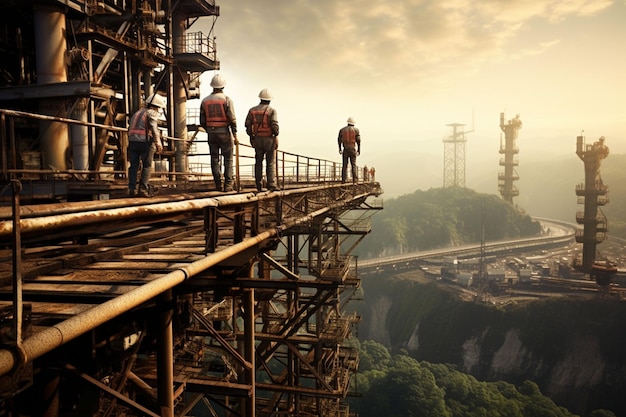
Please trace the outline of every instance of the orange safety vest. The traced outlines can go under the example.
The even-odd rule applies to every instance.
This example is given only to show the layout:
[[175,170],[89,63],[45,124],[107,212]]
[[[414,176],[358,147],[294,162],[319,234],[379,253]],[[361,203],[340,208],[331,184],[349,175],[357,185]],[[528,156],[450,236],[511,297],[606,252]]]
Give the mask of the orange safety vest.
[[267,137],[273,136],[272,131],[269,121],[268,107],[263,110],[259,109],[251,109],[250,111],[252,118],[252,131],[254,136]]
[[205,115],[205,125],[208,127],[225,127],[229,125],[229,122],[226,113],[226,101],[217,99],[205,99],[202,103]]
[[134,135],[144,136],[148,141],[147,128],[147,121],[148,109],[144,108],[135,113],[131,118],[130,125],[128,131],[129,136]]
[[344,146],[346,146],[355,147],[356,141],[356,133],[355,129],[347,127],[342,130],[342,142]]

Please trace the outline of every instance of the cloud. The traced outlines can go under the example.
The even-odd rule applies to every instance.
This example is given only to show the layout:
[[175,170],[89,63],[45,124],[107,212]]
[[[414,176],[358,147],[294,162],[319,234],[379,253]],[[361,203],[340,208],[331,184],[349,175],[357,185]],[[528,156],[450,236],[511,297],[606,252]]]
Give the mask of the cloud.
[[[513,0],[504,2],[500,0],[483,0],[479,2],[468,0],[381,0],[377,2],[362,0],[341,1],[327,0],[312,2],[305,0],[243,0],[236,2],[226,2],[221,7],[223,16],[218,24],[218,43],[221,30],[230,34],[228,50],[234,50],[243,64],[263,66],[277,70],[292,68],[306,76],[312,74],[331,74],[332,82],[357,89],[365,82],[374,81],[383,88],[394,88],[401,72],[403,83],[438,85],[445,83],[446,79],[465,76],[475,73],[488,61],[502,59],[508,44],[527,25],[536,20],[554,23],[571,16],[588,16],[603,10],[612,4],[612,0]],[[518,59],[526,54],[541,54],[559,41],[552,39],[542,39],[515,54],[507,55],[509,59]]]

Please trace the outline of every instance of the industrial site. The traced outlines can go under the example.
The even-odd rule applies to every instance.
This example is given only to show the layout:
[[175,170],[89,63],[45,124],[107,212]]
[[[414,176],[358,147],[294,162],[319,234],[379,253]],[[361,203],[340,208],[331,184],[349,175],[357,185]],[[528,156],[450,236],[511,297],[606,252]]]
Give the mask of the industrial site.
[[[255,147],[236,141],[233,189],[215,187],[215,178],[201,144],[207,141],[198,108],[187,103],[200,98],[200,76],[221,70],[214,33],[197,31],[197,22],[219,25],[220,7],[215,0],[7,0],[0,5],[0,51],[0,134],[2,182],[0,193],[0,313],[0,415],[16,417],[123,416],[260,416],[354,416],[345,398],[357,394],[351,384],[359,368],[359,353],[348,344],[361,318],[344,307],[358,296],[361,280],[386,271],[418,271],[427,279],[447,282],[479,300],[569,289],[622,296],[618,262],[613,256],[599,257],[597,245],[607,239],[607,220],[601,209],[608,201],[608,188],[601,179],[601,162],[609,153],[603,138],[589,142],[583,135],[573,139],[586,179],[574,189],[581,207],[571,226],[552,224],[543,236],[506,242],[483,242],[470,247],[361,260],[353,252],[372,229],[372,217],[382,209],[383,188],[371,170],[358,166],[359,178],[342,179],[342,164],[280,146],[275,152],[276,186],[261,187],[255,168]],[[153,162],[148,199],[129,193],[129,130],[132,114],[149,105],[156,94],[164,99],[158,124],[164,147]],[[517,195],[517,138],[522,125],[519,114],[510,120],[500,113],[502,172],[496,179],[502,199],[512,204]],[[444,139],[444,187],[465,187],[465,129],[455,122],[452,135]],[[583,253],[571,252],[581,244]]]

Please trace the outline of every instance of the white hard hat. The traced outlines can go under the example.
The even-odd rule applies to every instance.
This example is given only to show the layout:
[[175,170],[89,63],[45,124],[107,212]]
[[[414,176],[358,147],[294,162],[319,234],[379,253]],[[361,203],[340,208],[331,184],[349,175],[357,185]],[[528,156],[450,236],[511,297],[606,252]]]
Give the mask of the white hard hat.
[[267,88],[263,89],[262,89],[259,94],[259,98],[262,100],[271,101],[272,97],[271,93],[270,92]]
[[215,74],[212,78],[211,82],[210,83],[211,87],[216,88],[224,88],[226,83],[225,79],[219,74]]
[[351,125],[355,125],[355,122],[353,117],[350,117],[347,119],[347,123]]
[[163,109],[166,107],[165,99],[161,96],[160,95],[155,93],[148,97],[146,101],[146,105],[148,106],[152,105]]

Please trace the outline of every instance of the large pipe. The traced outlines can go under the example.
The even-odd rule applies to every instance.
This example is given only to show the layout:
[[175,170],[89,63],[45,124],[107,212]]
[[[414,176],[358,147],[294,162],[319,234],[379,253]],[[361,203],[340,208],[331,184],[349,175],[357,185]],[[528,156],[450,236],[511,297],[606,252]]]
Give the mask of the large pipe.
[[[199,260],[184,266],[128,292],[59,323],[35,333],[23,341],[19,356],[8,350],[0,350],[0,375],[7,374],[18,365],[17,356],[21,357],[25,362],[31,361],[74,339],[88,331],[117,317],[122,313],[133,309],[180,284],[186,280],[236,255],[256,246],[278,235],[282,231],[301,224],[308,224],[313,218],[323,215],[345,202],[338,201],[333,204],[301,217],[287,221],[278,227],[270,229],[226,248],[218,252],[212,253]],[[244,195],[223,197],[228,199],[246,198]],[[205,206],[211,200],[215,203],[215,199],[204,199]]]
[[[26,206],[21,207],[21,217],[20,225],[22,233],[28,233],[82,225],[113,220],[126,219],[164,214],[174,214],[192,211],[197,211],[207,207],[249,203],[274,198],[270,195],[260,196],[248,193],[179,201],[128,206],[123,200],[118,201],[100,202],[96,204],[89,204],[93,202],[83,202],[73,211],[66,204],[45,206],[46,212],[40,214],[36,217],[37,213],[29,211],[30,207]],[[13,230],[13,220],[2,220],[0,224],[0,237],[9,237]],[[341,184],[332,184],[306,188],[310,192],[342,187]],[[293,189],[274,193],[284,196],[301,194],[304,189]],[[365,198],[370,194],[364,193],[350,196],[351,201]],[[57,213],[52,215],[45,216],[51,212]],[[91,205],[94,209],[90,210]]]
[[[183,80],[181,71],[173,71],[173,116],[171,119],[173,122],[173,137],[180,138],[184,140],[175,142],[175,166],[177,172],[188,172],[187,147],[187,136],[188,132],[187,125],[187,94],[185,86],[185,80]],[[173,51],[175,55],[181,53],[186,53],[185,43],[187,19],[183,12],[174,11],[172,15],[172,25]]]
[[[226,201],[213,198],[191,200],[169,203],[161,203],[121,208],[88,211],[76,213],[61,214],[50,216],[21,219],[20,226],[22,233],[25,233],[90,224],[118,219],[152,216],[167,213],[173,214],[201,209],[211,206],[216,206]],[[2,221],[0,224],[0,236],[6,235],[8,236],[13,230],[12,221]],[[231,198],[230,204],[241,200]],[[246,195],[239,195],[238,197],[243,197]]]
[[89,170],[89,153],[88,132],[88,128],[85,124],[88,120],[88,99],[84,98],[85,99],[79,99],[72,113],[72,118],[85,123],[80,124],[72,124],[70,128],[71,134],[73,169],[81,171]]
[[[271,229],[233,245],[173,271],[138,288],[90,309],[82,313],[35,333],[23,341],[22,352],[26,362],[32,361],[104,323],[117,317],[122,313],[137,307],[146,302],[180,284],[186,280],[218,264],[233,256],[257,245],[277,235],[277,229]],[[4,349],[0,351],[0,375],[8,374],[18,364],[12,351]]]
[[[173,336],[172,323],[173,313],[171,308],[165,308],[159,314],[159,327],[160,331],[158,336],[157,363],[157,396],[161,417],[174,417],[174,396],[173,392],[174,384],[173,366],[174,360],[173,353],[174,349],[173,344]],[[160,305],[172,305],[173,300],[172,291],[169,290],[158,296]]]
[[[37,83],[41,85],[45,84],[67,82],[67,73],[65,61],[67,51],[66,34],[66,22],[64,13],[60,8],[49,5],[37,5],[34,10],[35,44],[37,45],[36,58]],[[69,137],[67,124],[55,122],[41,121],[39,125],[40,131],[40,144],[44,169],[67,170],[67,154],[69,147]],[[66,117],[66,107],[63,99],[41,99],[39,103],[39,112],[51,116]]]

